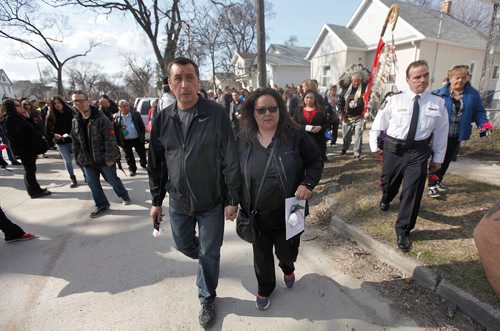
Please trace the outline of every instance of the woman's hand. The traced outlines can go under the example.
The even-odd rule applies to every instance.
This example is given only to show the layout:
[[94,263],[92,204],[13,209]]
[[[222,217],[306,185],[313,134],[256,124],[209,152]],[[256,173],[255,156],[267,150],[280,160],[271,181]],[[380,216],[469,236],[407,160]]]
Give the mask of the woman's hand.
[[296,196],[297,200],[308,200],[312,195],[312,191],[309,189],[304,185],[299,185],[295,193],[295,198]]
[[316,133],[320,132],[321,130],[321,126],[313,126],[313,127],[311,131],[311,132]]

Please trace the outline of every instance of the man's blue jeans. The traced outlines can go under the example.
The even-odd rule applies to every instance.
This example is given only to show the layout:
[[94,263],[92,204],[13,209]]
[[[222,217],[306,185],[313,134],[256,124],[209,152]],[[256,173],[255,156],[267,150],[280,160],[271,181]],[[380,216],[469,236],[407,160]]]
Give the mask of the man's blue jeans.
[[119,177],[117,175],[116,168],[116,164],[110,167],[106,166],[98,168],[90,167],[83,167],[84,172],[86,176],[87,182],[91,190],[93,198],[97,207],[109,207],[110,204],[102,188],[100,181],[99,175],[102,174],[105,180],[112,186],[115,193],[121,198],[125,200],[129,199],[128,193]]
[[[172,208],[169,208],[170,220],[175,247],[182,253],[191,258],[199,260],[197,280],[197,285],[199,289],[199,298],[202,303],[209,302],[213,302],[216,296],[216,290],[218,283],[220,263],[220,252],[223,241],[224,227],[224,208],[222,203],[213,209],[195,216],[185,214],[178,212]],[[198,224],[198,237],[196,234],[196,224]]]
[[64,161],[65,167],[70,176],[74,176],[74,169],[72,163],[72,143],[64,143],[62,144],[56,144],[56,146],[58,150]]

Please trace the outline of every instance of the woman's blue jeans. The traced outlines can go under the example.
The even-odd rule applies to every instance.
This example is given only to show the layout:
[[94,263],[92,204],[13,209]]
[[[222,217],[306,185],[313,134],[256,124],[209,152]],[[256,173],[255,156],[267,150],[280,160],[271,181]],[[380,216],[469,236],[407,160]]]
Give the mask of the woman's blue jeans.
[[[174,243],[176,248],[182,253],[191,258],[199,260],[197,279],[197,284],[199,291],[198,297],[202,303],[209,302],[213,302],[216,296],[216,290],[218,283],[220,263],[220,252],[223,241],[224,227],[224,207],[222,203],[210,210],[195,216],[185,214],[169,208],[170,221]],[[196,234],[196,224],[198,224],[198,237]]]
[[56,146],[58,150],[64,161],[65,167],[67,171],[71,177],[74,177],[74,171],[72,163],[72,143],[65,143],[61,144],[56,144]]

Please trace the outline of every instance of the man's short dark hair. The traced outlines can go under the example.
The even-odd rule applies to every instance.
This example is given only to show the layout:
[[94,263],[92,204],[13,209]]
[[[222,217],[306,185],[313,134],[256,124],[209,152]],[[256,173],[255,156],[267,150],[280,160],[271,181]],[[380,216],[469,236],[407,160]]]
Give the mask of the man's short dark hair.
[[170,76],[170,72],[172,65],[176,64],[181,65],[185,65],[190,64],[194,67],[196,75],[198,79],[200,78],[199,73],[199,68],[197,64],[195,62],[188,58],[182,57],[177,57],[169,62],[167,65],[167,70],[169,78]]
[[406,78],[409,78],[409,71],[410,69],[422,66],[427,66],[425,67],[429,68],[427,61],[423,60],[418,60],[409,64],[409,65],[406,70]]
[[80,94],[85,95],[86,99],[89,99],[88,96],[84,91],[80,90],[76,90],[72,92],[71,95],[78,94]]

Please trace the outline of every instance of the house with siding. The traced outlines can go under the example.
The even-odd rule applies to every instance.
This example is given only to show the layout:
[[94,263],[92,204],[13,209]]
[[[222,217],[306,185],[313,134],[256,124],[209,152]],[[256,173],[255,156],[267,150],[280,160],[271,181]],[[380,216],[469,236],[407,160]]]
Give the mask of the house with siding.
[[[400,89],[406,89],[405,70],[409,63],[419,59],[424,59],[429,63],[430,79],[430,89],[441,87],[443,78],[447,76],[448,69],[457,64],[468,65],[472,73],[471,84],[477,87],[479,83],[487,40],[486,36],[462,23],[445,12],[424,8],[410,3],[393,0],[363,0],[345,27],[331,24],[325,24],[305,58],[311,62],[311,77],[317,79],[322,87],[337,83],[340,76],[350,65],[361,63],[367,68],[371,68],[384,21],[392,4],[399,4],[400,8],[399,20],[392,35],[389,25],[382,39],[389,45],[394,37],[397,66],[395,85]],[[496,53],[493,69],[488,81],[488,90],[494,92],[499,76],[500,56]]]
[[0,69],[0,93],[2,97],[5,97],[14,98],[15,96],[14,86],[13,85],[6,73],[3,69]]
[[[291,83],[298,84],[310,77],[310,63],[305,58],[310,48],[289,45],[271,44],[266,51],[266,71],[267,85],[273,86],[275,84],[281,87]],[[241,83],[242,88],[248,88],[249,86],[258,87],[258,59],[255,53],[237,53],[234,55],[232,63],[235,69],[236,80]]]

